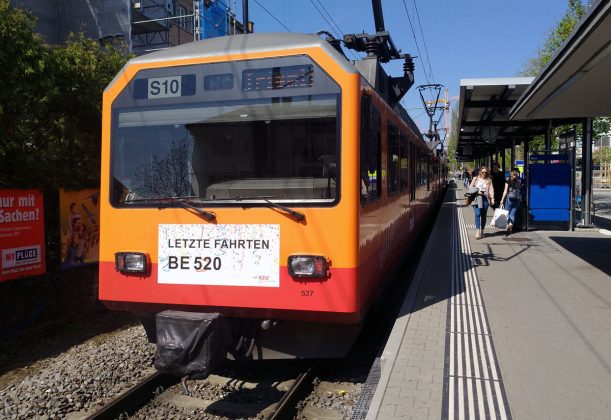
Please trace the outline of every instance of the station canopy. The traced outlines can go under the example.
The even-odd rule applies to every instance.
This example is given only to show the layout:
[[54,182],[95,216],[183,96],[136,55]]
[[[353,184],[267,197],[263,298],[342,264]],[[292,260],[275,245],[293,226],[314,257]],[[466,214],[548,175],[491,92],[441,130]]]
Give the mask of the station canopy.
[[529,77],[516,77],[514,78],[496,78],[462,79],[460,87],[459,108],[459,119],[457,153],[458,160],[469,160],[494,154],[499,147],[511,147],[513,140],[545,133],[546,121],[518,121],[509,119],[510,110],[535,78]]

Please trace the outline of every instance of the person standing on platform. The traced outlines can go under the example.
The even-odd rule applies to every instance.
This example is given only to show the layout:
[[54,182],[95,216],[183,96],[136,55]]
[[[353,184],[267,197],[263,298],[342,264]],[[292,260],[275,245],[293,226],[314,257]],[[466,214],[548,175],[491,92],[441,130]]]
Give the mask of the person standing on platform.
[[473,177],[470,186],[478,188],[478,194],[472,205],[474,209],[476,233],[475,238],[478,239],[484,237],[484,228],[486,223],[487,211],[490,205],[495,205],[494,194],[494,186],[488,169],[486,166],[482,166],[476,176]]
[[509,181],[505,185],[502,200],[505,206],[505,210],[509,211],[507,228],[506,229],[509,234],[512,233],[517,211],[520,208],[522,199],[522,184],[520,178],[520,171],[516,168],[512,168]]
[[506,181],[504,173],[500,171],[500,167],[497,161],[492,164],[492,170],[490,175],[492,179],[493,186],[495,194],[493,207],[495,209],[503,203],[502,196],[506,183]]
[[467,188],[469,185],[471,180],[470,173],[466,168],[464,168],[463,173],[463,183],[465,188]]

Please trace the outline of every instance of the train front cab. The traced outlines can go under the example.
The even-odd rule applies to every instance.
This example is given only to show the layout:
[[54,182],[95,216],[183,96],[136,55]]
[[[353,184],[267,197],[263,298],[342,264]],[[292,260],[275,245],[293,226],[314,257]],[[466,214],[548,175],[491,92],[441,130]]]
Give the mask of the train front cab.
[[[101,204],[100,298],[109,308],[149,315],[168,309],[199,312],[218,312],[239,324],[252,322],[273,327],[258,332],[267,357],[339,355],[347,350],[344,337],[362,318],[357,291],[359,182],[358,163],[359,111],[359,75],[325,42],[292,47],[294,36],[284,34],[280,37],[249,36],[233,54],[232,39],[211,40],[131,60],[104,93]],[[310,277],[289,270],[289,259],[302,256],[322,256],[326,264],[323,275]],[[139,255],[144,256],[145,268],[140,272],[130,272],[123,267]]]

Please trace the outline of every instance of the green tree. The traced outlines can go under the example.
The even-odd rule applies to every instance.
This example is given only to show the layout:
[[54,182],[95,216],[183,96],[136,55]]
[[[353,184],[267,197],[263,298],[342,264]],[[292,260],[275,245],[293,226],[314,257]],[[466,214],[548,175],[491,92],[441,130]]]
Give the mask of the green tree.
[[65,46],[54,46],[48,48],[48,66],[51,83],[44,99],[47,104],[47,124],[39,130],[44,131],[45,159],[48,171],[55,169],[62,187],[69,188],[98,187],[99,183],[100,153],[101,145],[101,106],[102,92],[126,61],[124,50],[120,47],[103,46],[81,34],[71,35]]
[[458,140],[458,107],[453,107],[451,112],[451,126],[450,130],[448,134],[448,154],[450,162],[450,168],[455,167],[460,167],[457,165],[456,156]]
[[101,130],[101,102],[103,90],[127,60],[123,45],[101,44],[80,34],[72,35],[64,46],[47,46],[34,31],[35,19],[25,11],[11,7],[6,0],[0,0],[0,79],[3,85],[0,94],[0,186],[20,188],[40,188],[44,190],[54,190],[60,188],[76,189],[98,186]]
[[565,14],[561,20],[557,22],[555,27],[549,31],[542,47],[539,48],[535,57],[528,59],[521,72],[521,76],[537,76],[551,59],[556,51],[568,37],[571,33],[576,25],[586,13],[587,10],[580,0],[568,0],[568,8]]
[[0,188],[38,188],[43,190],[45,198],[45,222],[53,228],[47,230],[47,259],[49,267],[57,267],[59,263],[59,207],[57,189],[79,189],[99,186],[102,92],[128,59],[124,45],[101,44],[80,34],[71,36],[64,46],[48,46],[35,31],[36,21],[28,12],[10,6],[8,0],[0,0],[0,120]]
[[456,158],[457,147],[458,143],[458,131],[459,121],[458,123],[459,116],[458,114],[459,110],[456,106],[452,108],[451,121],[451,128],[448,135],[448,153],[450,161],[450,168],[456,167],[454,168],[460,169],[463,164],[468,170],[472,170],[474,167],[474,162],[472,161],[459,163]]
[[[554,28],[549,31],[542,47],[538,49],[536,56],[527,60],[521,72],[521,76],[530,76],[534,77],[540,74],[547,64],[552,58],[557,50],[570,35],[581,19],[585,16],[587,9],[591,4],[591,0],[587,1],[587,7],[579,0],[568,0],[568,7],[566,12],[562,19],[558,22]],[[611,118],[602,117],[593,119],[593,138],[597,138],[610,132],[611,130]],[[543,136],[536,136],[530,143],[531,150],[542,149],[545,142]],[[561,126],[554,129],[556,136],[561,132],[569,128],[568,126]],[[581,126],[577,126],[577,133],[581,135]]]
[[24,158],[30,151],[30,140],[33,136],[32,127],[44,106],[40,99],[45,89],[46,52],[41,37],[34,33],[35,21],[31,15],[23,11],[15,9],[8,4],[8,0],[0,0],[0,80],[2,84],[0,91],[0,166],[3,170],[0,174],[0,186],[14,186],[23,171]]

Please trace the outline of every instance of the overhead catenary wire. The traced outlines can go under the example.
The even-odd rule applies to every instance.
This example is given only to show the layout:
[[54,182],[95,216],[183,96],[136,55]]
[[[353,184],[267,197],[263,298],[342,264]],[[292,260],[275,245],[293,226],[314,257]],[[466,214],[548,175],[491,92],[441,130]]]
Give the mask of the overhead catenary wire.
[[327,10],[321,0],[317,0],[318,3],[333,23],[339,32],[341,38],[345,32],[341,30],[341,29],[337,23],[335,21],[332,16]]
[[322,13],[318,6],[315,4],[314,0],[310,0],[311,3],[316,10],[329,26],[330,28],[335,34],[339,39],[342,39],[342,35],[337,31],[329,21],[326,16]]
[[[318,7],[313,0],[310,1],[314,7],[321,16],[329,26],[330,28],[340,40],[343,40],[343,33],[344,33],[341,29],[333,19],[332,17],[320,1],[321,0],[317,0],[322,8],[327,14],[331,20],[335,24],[335,28],[333,26]],[[352,50],[348,49],[351,55],[357,60],[360,58]]]
[[430,61],[430,55],[429,55],[427,46],[426,41],[422,27],[417,6],[416,0],[412,0],[413,2],[416,13],[417,18],[421,36],[423,42],[427,63],[428,61],[429,74],[430,72],[431,79],[435,80],[433,73],[433,72]]
[[289,32],[293,32],[285,25],[268,10],[257,0],[254,0],[256,4],[260,6],[263,10],[275,20]]
[[416,35],[408,9],[405,0],[402,0],[407,16],[409,25],[415,42],[416,48],[418,52],[418,57],[420,60],[422,64],[424,71],[425,77],[427,81],[428,84],[431,84],[429,77],[426,70],[424,62],[422,59],[422,57]]
[[[432,85],[428,74],[430,71],[430,77],[433,78],[432,69],[429,58],[424,35],[421,25],[419,15],[417,9],[415,0],[413,0],[414,5],[416,8],[416,12],[418,20],[420,27],[420,31],[424,45],[425,49],[426,59],[428,63],[429,72],[427,72],[425,63],[422,56],[414,27],[412,23],[411,17],[407,7],[406,1],[402,0],[414,40],[420,61],[422,64],[425,77],[427,81],[427,84]],[[434,96],[432,92],[432,88],[430,85],[427,90],[431,97],[431,101],[433,101]],[[434,112],[438,111],[437,104],[435,104]]]

